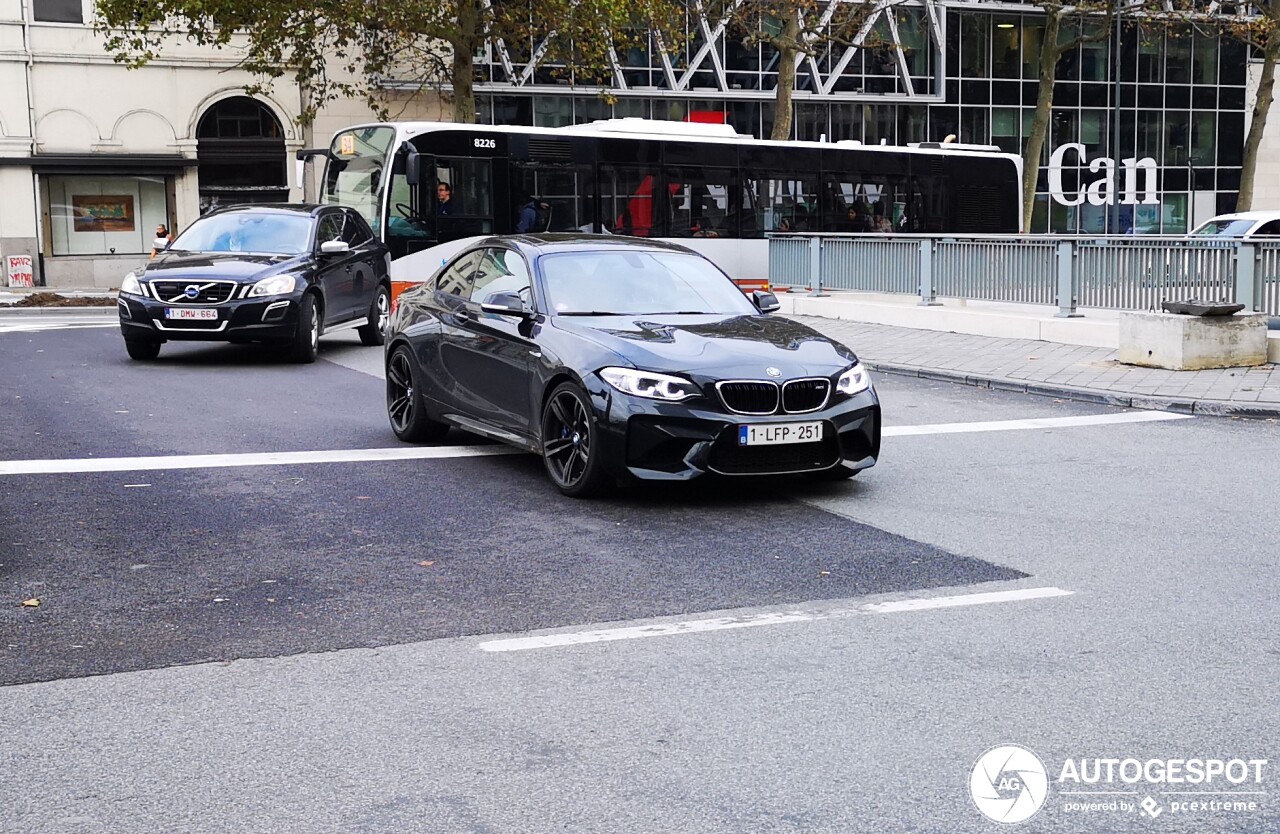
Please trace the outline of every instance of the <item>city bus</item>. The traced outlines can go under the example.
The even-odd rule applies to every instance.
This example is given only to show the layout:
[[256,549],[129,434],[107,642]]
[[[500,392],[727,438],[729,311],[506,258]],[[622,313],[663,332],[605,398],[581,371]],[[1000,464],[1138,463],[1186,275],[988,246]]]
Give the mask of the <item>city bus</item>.
[[741,284],[766,279],[768,235],[805,232],[920,233],[1017,233],[1021,222],[1021,159],[993,148],[929,142],[906,146],[866,145],[856,142],[763,141],[736,133],[730,125],[623,118],[558,128],[422,122],[369,123],[338,131],[328,148],[298,151],[300,169],[310,159],[323,159],[318,201],[358,210],[391,249],[393,280],[399,285],[427,280],[444,260],[480,236],[526,232],[585,232],[655,238],[679,242],[706,255]]

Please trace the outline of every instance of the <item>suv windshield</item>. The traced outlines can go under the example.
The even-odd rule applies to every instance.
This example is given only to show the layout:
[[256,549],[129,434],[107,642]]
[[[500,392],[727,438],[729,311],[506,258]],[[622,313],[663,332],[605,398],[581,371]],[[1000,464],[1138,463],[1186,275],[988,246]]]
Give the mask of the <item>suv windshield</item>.
[[635,315],[688,314],[752,315],[759,313],[732,281],[709,262],[699,256],[676,253],[641,251],[598,251],[547,255],[540,260],[549,309],[556,315]]
[[1255,221],[1246,219],[1215,219],[1207,222],[1192,232],[1193,236],[1215,236],[1242,237],[1254,225]]
[[237,252],[290,255],[303,253],[309,249],[312,217],[300,214],[280,214],[257,212],[232,212],[202,217],[180,234],[170,248],[176,250],[199,252]]

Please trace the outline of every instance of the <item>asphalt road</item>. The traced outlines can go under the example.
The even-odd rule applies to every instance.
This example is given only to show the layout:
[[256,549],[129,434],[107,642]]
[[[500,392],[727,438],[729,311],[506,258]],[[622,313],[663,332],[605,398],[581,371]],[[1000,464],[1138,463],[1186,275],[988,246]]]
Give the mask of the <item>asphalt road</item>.
[[[529,455],[0,476],[0,831],[497,832],[1280,831],[1270,762],[1260,783],[1073,785],[1056,781],[1067,758],[1276,758],[1280,612],[1273,512],[1280,433],[1275,423],[1200,418],[1129,424],[1108,422],[1119,410],[887,376],[878,380],[889,428],[934,427],[887,437],[881,464],[849,484],[743,483],[637,490],[594,504],[559,497]],[[157,364],[130,363],[112,329],[0,330],[0,461],[394,448],[383,409],[379,349],[360,348],[350,334],[326,337],[316,366],[295,366],[253,348],[168,344]],[[1040,813],[1014,827],[988,821],[969,794],[974,763],[986,749],[1011,742],[1036,752],[1053,782]],[[1027,599],[911,611],[918,600],[1028,591]],[[1070,801],[1137,802],[1151,795],[1159,813],[1068,810]],[[1176,811],[1175,801],[1255,801],[1253,811]],[[1004,422],[1003,431],[974,431],[974,422],[1069,418],[1099,422],[1068,427]],[[499,642],[552,635],[567,646]],[[444,447],[488,445],[455,431]],[[1251,791],[1194,798],[1171,790]]]

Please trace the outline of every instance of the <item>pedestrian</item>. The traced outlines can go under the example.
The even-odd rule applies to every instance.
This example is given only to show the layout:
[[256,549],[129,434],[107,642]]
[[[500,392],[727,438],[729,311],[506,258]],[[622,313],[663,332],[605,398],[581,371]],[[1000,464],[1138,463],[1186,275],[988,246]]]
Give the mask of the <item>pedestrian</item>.
[[157,225],[155,232],[155,241],[164,241],[163,246],[157,246],[153,241],[153,247],[150,254],[150,259],[155,259],[163,249],[173,242],[173,237],[166,224],[162,222]]

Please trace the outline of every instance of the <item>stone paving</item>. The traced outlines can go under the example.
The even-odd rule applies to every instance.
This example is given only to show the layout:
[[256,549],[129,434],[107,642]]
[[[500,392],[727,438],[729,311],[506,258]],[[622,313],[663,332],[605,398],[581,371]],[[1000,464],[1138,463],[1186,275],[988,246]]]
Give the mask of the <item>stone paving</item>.
[[794,318],[852,347],[874,370],[1066,398],[1181,412],[1280,418],[1280,366],[1184,371],[1143,368],[1119,364],[1114,350],[1029,340],[1009,339],[921,330],[808,316]]

